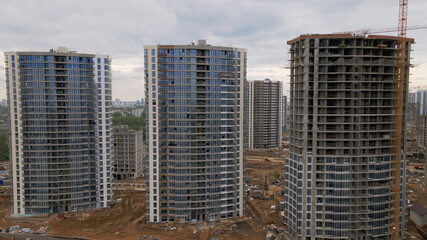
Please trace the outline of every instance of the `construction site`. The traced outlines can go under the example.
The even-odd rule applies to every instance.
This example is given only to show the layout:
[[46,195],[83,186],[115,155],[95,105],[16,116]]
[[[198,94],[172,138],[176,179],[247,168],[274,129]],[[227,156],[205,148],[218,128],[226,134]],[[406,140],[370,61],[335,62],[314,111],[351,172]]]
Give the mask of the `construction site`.
[[[247,160],[247,174],[248,178],[246,200],[247,205],[246,216],[211,222],[185,223],[152,224],[146,222],[145,195],[145,179],[141,178],[134,180],[121,180],[114,183],[115,203],[111,208],[61,214],[53,214],[34,217],[17,218],[10,216],[10,195],[6,192],[0,196],[0,228],[3,232],[16,228],[15,233],[24,232],[31,228],[32,232],[41,228],[46,230],[45,236],[68,237],[72,239],[128,239],[137,240],[151,237],[163,240],[172,239],[246,239],[265,239],[266,235],[272,233],[278,235],[285,230],[282,223],[282,212],[280,204],[283,200],[284,172],[284,152],[275,152],[253,151]],[[269,154],[273,157],[263,157]]]
[[[246,56],[246,50],[237,51],[208,45],[201,39],[197,45],[175,46],[163,45],[147,47],[145,56],[150,64],[163,63],[158,69],[166,70],[166,64],[183,63],[171,61],[181,55],[193,52],[197,63],[197,84],[186,82],[184,86],[198,85],[194,95],[201,99],[191,102],[196,112],[186,115],[182,125],[178,124],[178,115],[165,116],[180,111],[160,108],[151,96],[157,96],[149,92],[148,133],[149,138],[146,171],[122,178],[136,178],[123,180],[115,175],[110,196],[111,206],[100,208],[62,208],[40,214],[14,214],[12,188],[3,187],[0,191],[0,239],[41,239],[33,236],[44,236],[48,239],[120,239],[139,240],[200,239],[204,240],[235,239],[239,240],[256,239],[420,239],[427,234],[427,224],[420,224],[409,214],[414,204],[427,206],[426,145],[427,116],[421,125],[408,118],[409,80],[414,39],[406,37],[408,0],[399,0],[399,28],[325,34],[305,34],[288,41],[290,60],[290,106],[289,135],[284,136],[278,129],[283,125],[279,119],[270,130],[274,133],[280,132],[279,137],[266,132],[265,139],[253,137],[254,142],[247,152],[244,146],[243,113],[239,113],[239,124],[236,116],[226,115],[236,130],[227,136],[222,132],[218,120],[209,122],[211,128],[208,132],[206,119],[212,118],[205,106],[207,77],[213,64],[205,60],[227,59],[233,56]],[[165,79],[154,87],[156,75],[153,70],[146,77],[147,91],[154,91],[158,85],[166,92],[166,86],[172,85],[176,92],[175,78]],[[163,94],[159,106],[176,106],[172,96]],[[216,80],[221,84],[234,79],[219,73]],[[230,68],[246,70],[246,58],[241,66],[230,64]],[[187,124],[195,127],[192,131],[179,131]],[[262,140],[261,146],[271,150],[258,150],[256,140]],[[376,35],[380,33],[395,31],[397,36]],[[163,111],[163,124],[154,118]],[[237,104],[230,104],[231,112],[237,111]],[[213,139],[206,137],[214,131],[219,131]],[[210,156],[230,151],[229,155]],[[274,115],[270,110],[263,113],[267,116]],[[157,126],[164,126],[159,135]],[[228,95],[239,93],[236,88]],[[240,109],[245,108],[240,100]],[[261,130],[270,128],[262,125]],[[160,149],[161,154],[153,155]]]

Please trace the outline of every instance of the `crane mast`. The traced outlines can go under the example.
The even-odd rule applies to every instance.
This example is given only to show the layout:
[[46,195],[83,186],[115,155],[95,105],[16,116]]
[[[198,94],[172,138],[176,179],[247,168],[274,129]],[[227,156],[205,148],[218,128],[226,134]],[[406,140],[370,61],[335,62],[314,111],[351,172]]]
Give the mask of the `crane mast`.
[[406,84],[405,74],[406,70],[406,50],[407,14],[408,0],[399,0],[398,40],[396,64],[395,87],[395,99],[393,146],[392,181],[392,213],[391,211],[392,220],[391,239],[399,240],[400,236],[400,228],[404,226],[400,226],[400,218],[402,214],[401,208],[405,205],[400,206],[401,198],[400,199],[401,189],[401,173],[402,165],[401,167],[403,153],[402,150],[403,145],[402,140],[403,140],[402,135],[404,119],[403,118],[404,100]]

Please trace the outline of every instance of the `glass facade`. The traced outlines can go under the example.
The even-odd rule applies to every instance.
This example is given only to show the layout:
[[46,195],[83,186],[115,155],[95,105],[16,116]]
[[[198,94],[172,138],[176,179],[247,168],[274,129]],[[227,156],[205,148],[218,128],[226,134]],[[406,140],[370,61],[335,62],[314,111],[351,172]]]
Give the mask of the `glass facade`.
[[6,62],[16,58],[16,72],[6,68],[9,106],[10,106],[12,147],[11,152],[11,165],[13,181],[12,194],[12,215],[30,215],[99,208],[97,197],[99,182],[99,153],[101,149],[98,145],[97,133],[98,127],[98,102],[97,87],[94,81],[94,55],[54,51],[50,52],[31,52],[5,53]]
[[151,222],[210,220],[243,215],[244,202],[243,193],[243,160],[244,156],[243,145],[243,87],[245,79],[246,57],[245,50],[230,48],[203,46],[162,46],[146,47],[145,56],[145,77],[147,116],[147,192],[147,220]]

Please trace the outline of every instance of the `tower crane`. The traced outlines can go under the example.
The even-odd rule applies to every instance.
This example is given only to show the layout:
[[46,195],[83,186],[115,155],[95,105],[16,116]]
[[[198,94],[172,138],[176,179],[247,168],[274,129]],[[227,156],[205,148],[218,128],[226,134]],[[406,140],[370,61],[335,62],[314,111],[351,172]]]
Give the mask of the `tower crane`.
[[398,36],[399,37],[398,41],[396,62],[395,93],[394,129],[393,136],[393,150],[392,173],[392,209],[391,214],[392,218],[391,225],[391,239],[396,240],[400,239],[400,228],[404,226],[400,226],[400,218],[402,214],[401,208],[405,205],[400,206],[401,198],[400,199],[401,190],[401,172],[402,144],[403,117],[404,95],[405,87],[406,83],[405,79],[406,65],[406,50],[407,40],[406,36],[407,30],[407,18],[408,0],[399,0]]
[[[370,28],[365,28],[354,31],[335,32],[331,34],[351,34],[355,36],[371,34],[382,33],[395,32],[399,32],[400,28],[401,27],[390,27],[388,28],[378,28],[374,29]],[[419,25],[415,26],[410,26],[405,29],[407,30],[412,30],[423,29],[427,29],[427,25]]]
[[396,240],[400,239],[400,231],[403,226],[403,221],[400,225],[400,218],[402,217],[404,204],[400,205],[401,200],[400,196],[401,192],[401,174],[402,166],[403,142],[402,140],[404,127],[403,116],[404,101],[407,81],[406,80],[409,65],[406,64],[407,54],[407,43],[411,40],[405,37],[408,30],[422,29],[426,29],[427,25],[407,27],[408,0],[399,0],[399,5],[398,28],[368,29],[363,29],[355,31],[340,32],[336,32],[332,34],[350,34],[354,36],[358,36],[375,33],[398,32],[396,55],[396,71],[394,83],[395,87],[394,101],[394,124],[392,141],[393,145],[392,176],[392,185],[391,189],[392,193],[391,206],[390,212],[391,216],[391,239]]

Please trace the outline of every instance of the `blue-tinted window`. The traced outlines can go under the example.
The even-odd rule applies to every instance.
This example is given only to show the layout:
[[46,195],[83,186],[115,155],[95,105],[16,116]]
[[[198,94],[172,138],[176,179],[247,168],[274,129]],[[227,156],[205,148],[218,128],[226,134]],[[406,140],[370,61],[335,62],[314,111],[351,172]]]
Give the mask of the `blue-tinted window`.
[[104,60],[104,64],[108,64],[108,59],[106,57]]
[[99,58],[97,58],[97,63],[100,64],[101,63],[101,59]]
[[151,55],[155,55],[155,49],[152,49],[151,51]]
[[13,62],[14,60],[15,62],[15,56],[13,55],[11,57]]

